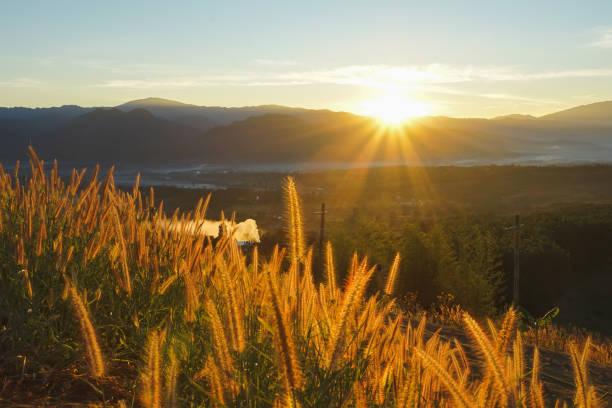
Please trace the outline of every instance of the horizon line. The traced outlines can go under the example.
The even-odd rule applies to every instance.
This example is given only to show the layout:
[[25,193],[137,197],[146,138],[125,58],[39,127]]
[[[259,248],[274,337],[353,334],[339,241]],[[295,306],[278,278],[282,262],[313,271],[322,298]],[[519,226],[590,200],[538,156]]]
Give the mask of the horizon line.
[[[131,103],[152,100],[159,100],[167,102],[171,102],[179,105],[183,105],[200,108],[213,108],[236,109],[267,107],[278,107],[292,109],[299,109],[315,111],[326,111],[336,113],[345,113],[368,118],[375,118],[372,116],[349,110],[336,110],[331,108],[321,107],[309,107],[269,103],[254,105],[199,105],[194,103],[184,102],[174,99],[165,98],[154,96],[132,99],[116,105],[107,105],[87,106],[69,103],[58,105],[36,106],[17,105],[11,106],[0,106],[0,109],[48,109],[68,107],[72,106],[89,109],[94,109],[117,108]],[[587,106],[600,103],[612,102],[612,99],[605,99],[578,105],[568,105],[568,107],[541,115],[534,115],[525,113],[515,112],[486,117],[472,116],[438,115],[425,115],[415,116],[409,120],[425,118],[440,118],[463,119],[483,119],[488,120],[513,116],[523,116],[537,119],[545,117],[549,115],[565,111],[570,109]]]

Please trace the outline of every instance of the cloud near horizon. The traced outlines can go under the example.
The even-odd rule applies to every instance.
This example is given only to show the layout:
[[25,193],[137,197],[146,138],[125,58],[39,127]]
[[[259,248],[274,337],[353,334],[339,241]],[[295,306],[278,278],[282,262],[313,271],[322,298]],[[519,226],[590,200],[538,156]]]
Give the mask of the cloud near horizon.
[[[569,70],[525,72],[511,66],[454,66],[439,64],[432,64],[423,66],[353,65],[319,70],[263,72],[247,71],[228,74],[208,74],[192,76],[170,77],[172,76],[147,79],[112,79],[93,86],[98,87],[144,89],[175,89],[189,87],[222,86],[282,86],[327,84],[361,86],[374,88],[397,87],[432,84],[448,84],[481,81],[493,82],[526,81],[580,78],[597,78],[612,77],[612,68],[586,68]],[[610,40],[612,48],[612,32]]]
[[589,44],[592,47],[612,49],[612,27],[600,27],[595,30],[597,37],[594,41]]
[[30,78],[18,78],[10,80],[4,81],[0,81],[0,87],[15,88],[31,88],[41,86],[42,82],[38,80]]
[[292,60],[278,59],[268,59],[262,58],[260,59],[256,59],[254,62],[259,65],[266,66],[293,66],[297,65],[297,62]]

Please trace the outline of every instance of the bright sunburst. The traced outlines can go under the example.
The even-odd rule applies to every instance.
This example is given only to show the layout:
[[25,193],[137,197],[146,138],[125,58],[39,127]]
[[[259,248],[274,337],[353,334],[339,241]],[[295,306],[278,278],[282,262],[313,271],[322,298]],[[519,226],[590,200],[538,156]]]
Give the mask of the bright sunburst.
[[382,123],[389,126],[397,126],[415,117],[423,116],[431,114],[431,108],[428,104],[399,95],[389,93],[374,99],[363,102],[361,112],[362,114],[376,118]]

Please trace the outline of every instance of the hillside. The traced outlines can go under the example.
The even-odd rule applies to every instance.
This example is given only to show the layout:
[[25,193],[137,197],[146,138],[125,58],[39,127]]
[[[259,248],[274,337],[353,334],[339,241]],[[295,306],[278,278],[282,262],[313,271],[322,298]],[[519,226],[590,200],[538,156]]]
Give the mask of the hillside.
[[181,124],[193,127],[200,130],[207,130],[218,125],[218,122],[209,117],[205,109],[198,106],[160,98],[146,98],[128,102],[115,108],[127,112],[136,109],[142,109],[147,111],[160,118],[174,121]]
[[540,118],[547,120],[554,120],[566,122],[591,123],[591,124],[611,126],[612,124],[612,101],[606,101],[573,107],[569,109],[543,116]]
[[[534,328],[520,328],[521,316],[511,308],[495,321],[475,317],[459,308],[449,307],[423,313],[414,300],[395,297],[401,257],[383,272],[361,252],[346,270],[335,267],[340,264],[333,245],[327,245],[325,266],[316,266],[301,227],[294,222],[304,218],[294,179],[286,179],[287,237],[281,250],[242,249],[229,232],[213,241],[202,235],[190,233],[184,226],[204,221],[208,200],[201,200],[193,211],[169,217],[152,194],[116,189],[110,177],[102,188],[97,178],[81,185],[76,177],[67,183],[46,173],[32,150],[32,177],[24,184],[0,167],[0,228],[0,293],[0,316],[4,328],[0,333],[1,405],[126,405],[131,401],[156,401],[155,407],[190,404],[198,406],[234,406],[252,400],[264,406],[342,406],[348,401],[371,400],[379,406],[411,406],[410,401],[434,401],[426,406],[503,407],[520,397],[550,403],[583,398],[590,407],[601,397],[604,405],[610,401],[610,344],[575,336],[566,338],[569,346],[554,353],[532,348]],[[547,330],[539,334],[547,339],[557,332]],[[488,403],[476,403],[484,392]]]
[[[296,116],[277,114],[267,114],[250,118],[211,130],[206,134],[205,147],[208,158],[216,162],[280,162],[285,163],[309,161],[334,160],[345,161],[352,154],[355,160],[355,146],[365,145],[373,134],[370,121],[359,117],[334,115],[315,123]],[[227,146],[232,146],[228,151]]]
[[[287,115],[264,115],[212,129],[207,133],[205,141],[208,152],[215,152],[210,159],[216,162],[285,163],[296,162],[390,162],[412,164],[445,164],[520,163],[537,162],[549,163],[589,161],[609,161],[612,151],[612,127],[600,127],[562,124],[556,121],[463,119],[432,117],[417,119],[400,128],[385,128],[372,119],[341,113],[317,114],[317,120]],[[233,147],[230,151],[223,150],[223,140],[229,141]]]
[[[539,118],[523,115],[510,115],[493,119],[433,117],[416,118],[399,128],[381,126],[376,120],[348,113],[287,107],[272,105],[232,108],[197,106],[159,98],[149,98],[129,102],[118,107],[101,110],[71,106],[38,109],[6,108],[0,110],[0,159],[22,158],[27,145],[31,142],[38,146],[44,157],[60,157],[70,161],[80,160],[138,162],[165,164],[192,161],[219,163],[248,163],[257,164],[307,162],[437,164],[476,164],[610,162],[612,155],[612,102],[604,102],[578,107]],[[137,148],[125,145],[127,139],[138,143]]]
[[192,126],[201,130],[208,130],[215,126],[221,126],[246,119],[250,117],[268,114],[296,114],[305,112],[307,109],[285,107],[277,105],[268,105],[244,107],[227,107],[199,106],[191,104],[187,104],[171,100],[159,98],[146,98],[144,99],[136,100],[117,106],[118,109],[126,111],[134,109],[145,109],[159,117],[175,121],[182,124]]
[[42,108],[0,108],[0,160],[5,159],[13,160],[19,158],[24,158],[26,154],[28,144],[40,136],[50,133],[63,126],[77,117],[92,111],[94,108],[84,108],[77,106],[60,106],[62,107]]
[[34,138],[32,143],[46,157],[82,162],[137,162],[158,163],[168,160],[179,161],[193,159],[197,153],[193,148],[201,139],[202,133],[194,129],[154,116],[146,110],[137,109],[127,112],[112,109],[98,109],[78,117],[49,133]]

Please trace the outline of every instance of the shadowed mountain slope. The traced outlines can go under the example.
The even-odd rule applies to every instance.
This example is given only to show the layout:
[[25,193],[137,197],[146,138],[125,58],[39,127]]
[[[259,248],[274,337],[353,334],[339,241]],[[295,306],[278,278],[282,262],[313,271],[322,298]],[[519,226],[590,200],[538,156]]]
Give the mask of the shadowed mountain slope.
[[127,103],[116,108],[93,109],[70,106],[37,109],[19,108],[0,108],[0,158],[6,160],[23,157],[28,143],[33,143],[43,156],[73,161],[125,162],[167,164],[180,162],[243,163],[344,162],[386,162],[416,164],[551,163],[590,162],[612,162],[612,102],[603,102],[575,108],[538,118],[526,115],[509,115],[492,119],[428,117],[413,120],[402,127],[383,127],[376,120],[348,113],[287,107],[272,105],[236,108],[204,107],[157,98],[148,98]]
[[215,126],[227,125],[233,122],[243,120],[253,116],[257,116],[265,114],[295,114],[307,112],[307,109],[286,107],[277,105],[269,105],[242,107],[228,107],[200,106],[159,98],[147,98],[128,102],[117,107],[118,109],[126,111],[138,108],[148,110],[154,115],[202,130],[207,130]]
[[160,163],[168,160],[177,161],[192,159],[198,154],[192,148],[202,139],[202,133],[194,129],[156,117],[146,110],[138,109],[127,112],[112,108],[110,109],[97,109],[73,120],[49,134],[37,137],[34,141],[34,147],[47,157],[82,162],[96,161],[105,162],[139,162]]
[[541,119],[554,120],[568,122],[588,123],[612,126],[612,101],[604,101],[575,107],[541,117]]

